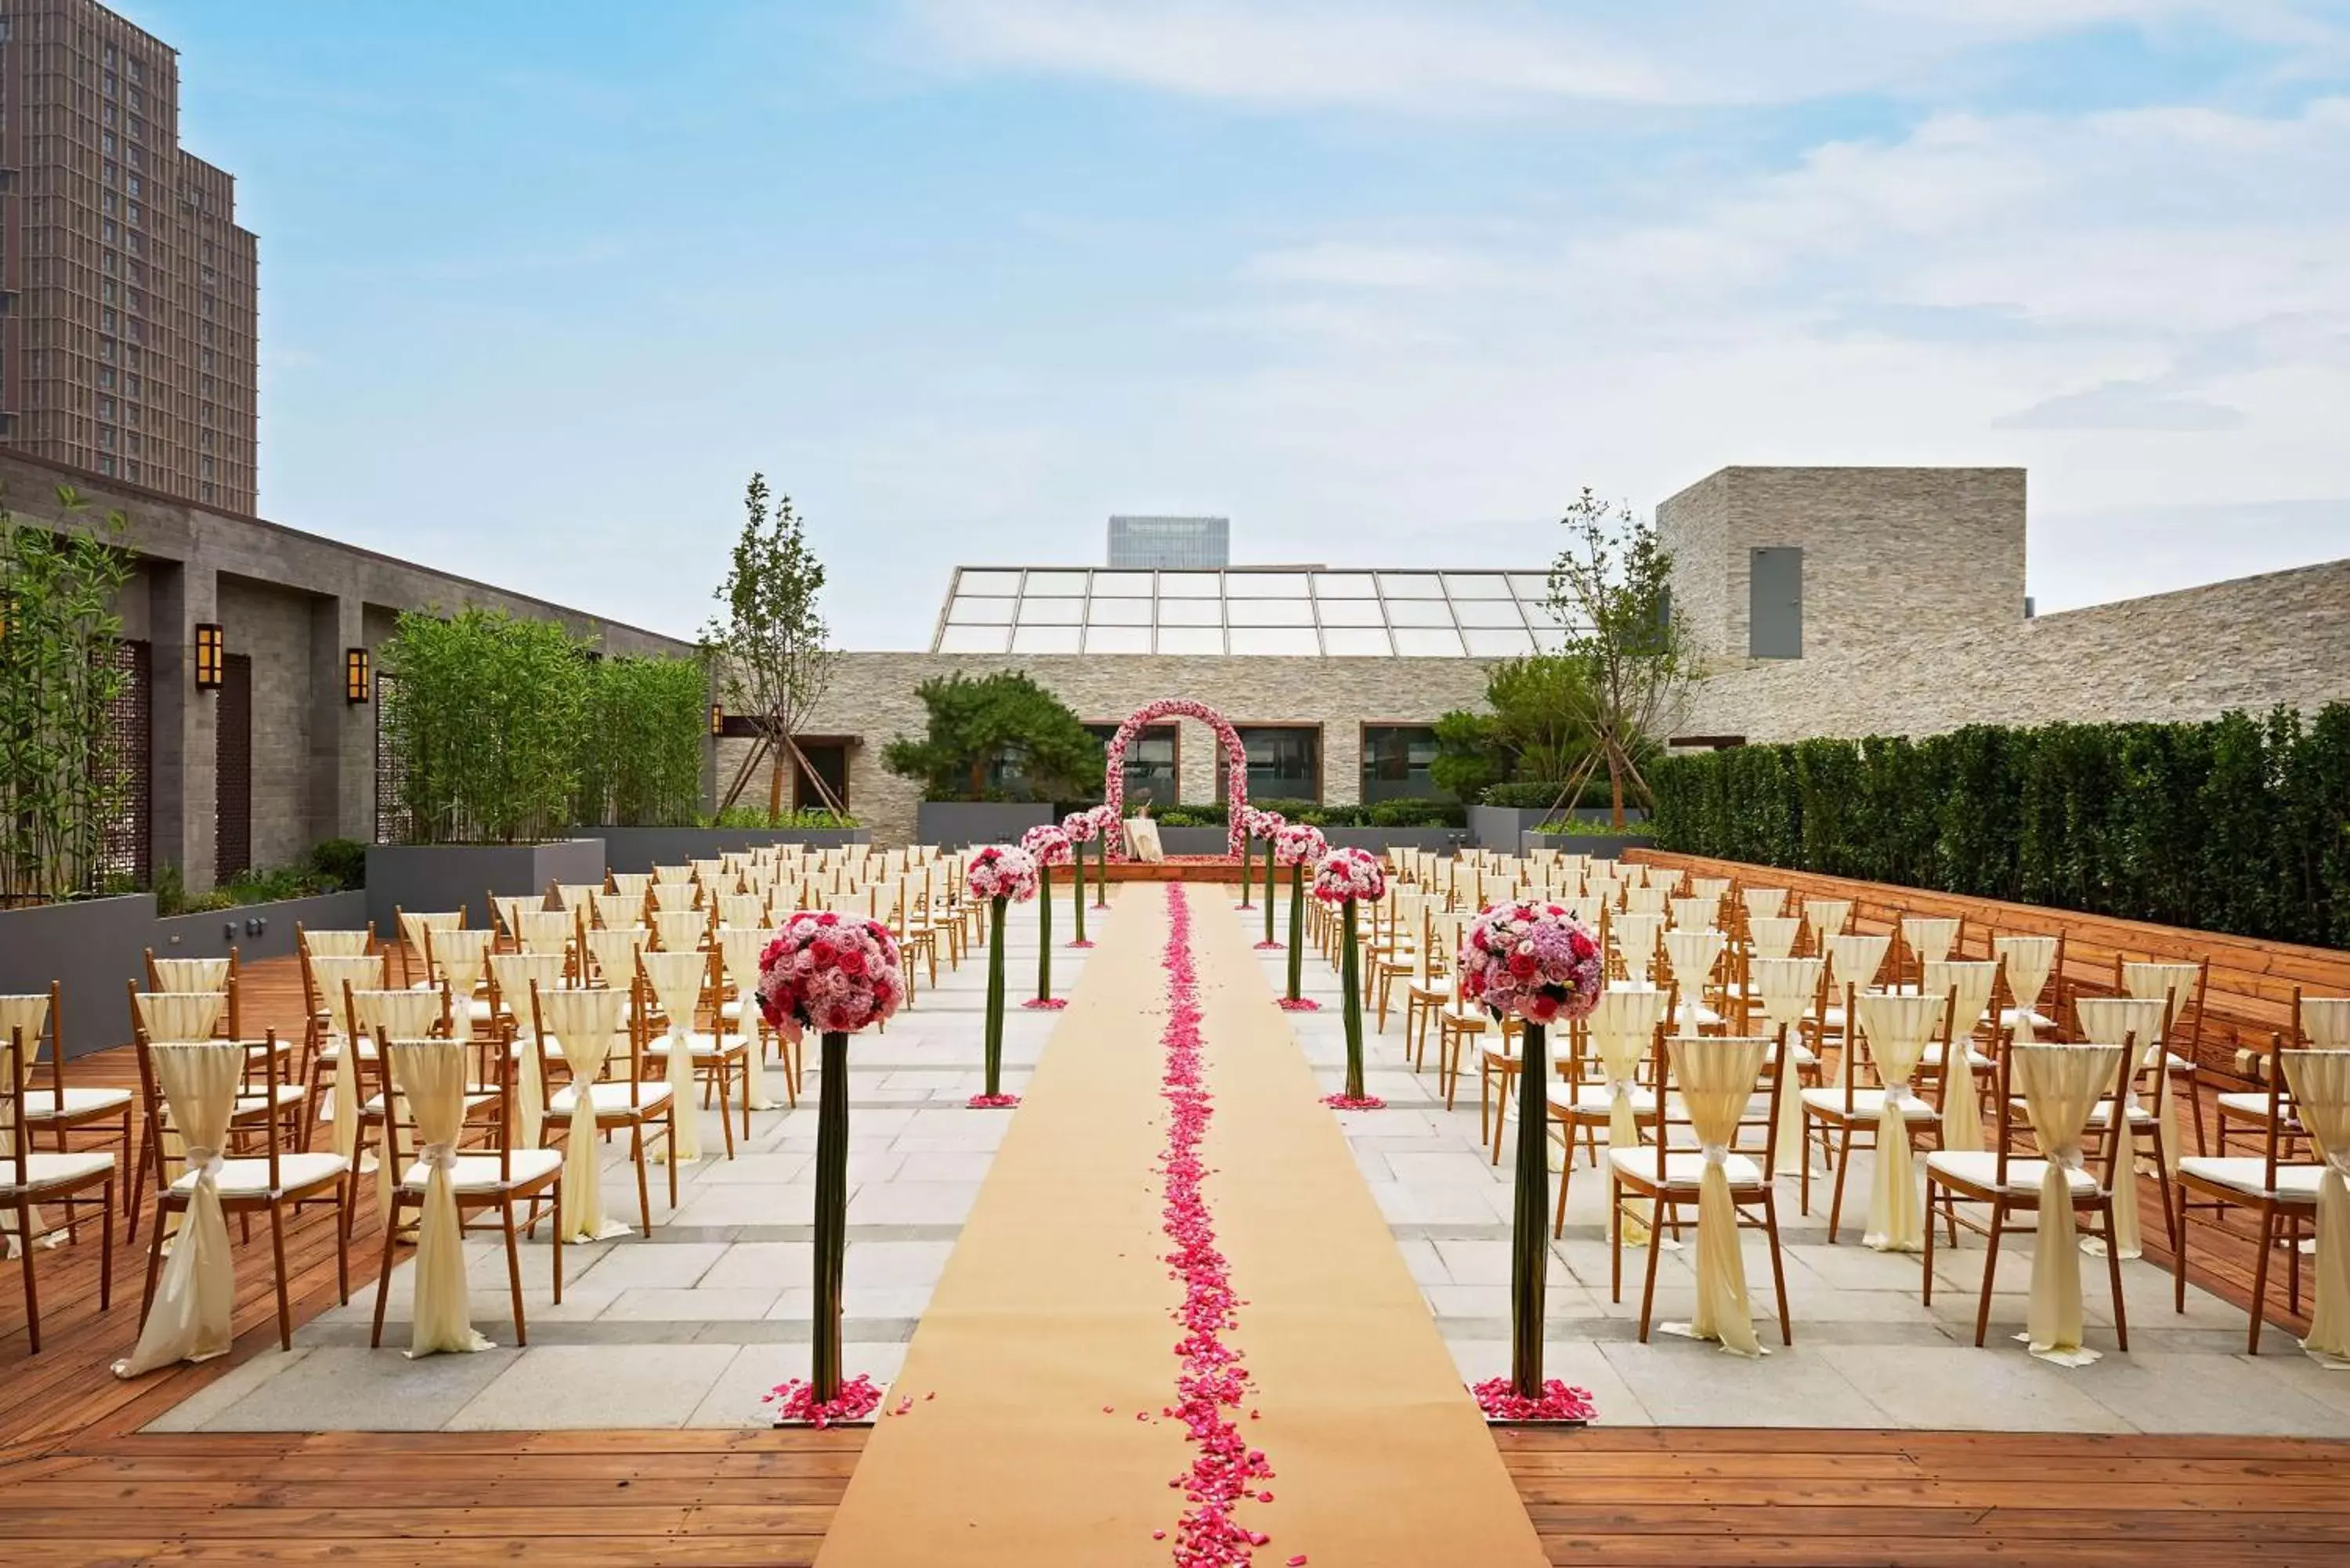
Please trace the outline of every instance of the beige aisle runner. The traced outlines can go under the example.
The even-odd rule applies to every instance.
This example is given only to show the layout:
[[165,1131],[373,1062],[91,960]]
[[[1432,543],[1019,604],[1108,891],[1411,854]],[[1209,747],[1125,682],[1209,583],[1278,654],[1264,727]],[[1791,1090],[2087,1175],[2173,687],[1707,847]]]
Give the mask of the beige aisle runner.
[[[1136,1565],[1169,1563],[1186,1501],[1169,1481],[1189,1470],[1194,1453],[1180,1424],[1159,1416],[1176,1397],[1179,1284],[1161,1260],[1171,1245],[1160,1231],[1167,899],[1164,885],[1128,884],[1050,1041],[911,1345],[902,1371],[877,1426],[818,1557],[820,1568],[901,1568],[901,1564]],[[1222,888],[1188,886],[1212,1107],[1204,1190],[1242,1306],[1226,1341],[1243,1351],[1255,1385],[1239,1428],[1271,1463],[1273,1503],[1244,1503],[1234,1517],[1271,1538],[1253,1556],[1257,1565],[1467,1564],[1536,1568],[1545,1560],[1515,1491],[1255,962]]]

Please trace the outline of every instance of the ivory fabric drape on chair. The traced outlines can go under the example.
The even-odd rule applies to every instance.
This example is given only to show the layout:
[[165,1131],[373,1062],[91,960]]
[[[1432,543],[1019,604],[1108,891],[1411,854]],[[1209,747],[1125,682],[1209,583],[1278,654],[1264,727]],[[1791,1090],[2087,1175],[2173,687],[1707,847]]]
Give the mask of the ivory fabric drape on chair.
[[709,962],[703,952],[689,951],[644,951],[638,956],[655,999],[666,1016],[666,1076],[673,1096],[672,1109],[676,1118],[672,1137],[661,1151],[663,1157],[688,1163],[702,1158],[692,1047],[695,1012]]
[[1810,924],[1816,939],[1823,943],[1831,938],[1844,934],[1854,906],[1850,899],[1807,898],[1804,907],[1804,917]]
[[2084,1347],[2080,1251],[2071,1190],[2074,1174],[2084,1171],[2083,1140],[2088,1116],[2114,1083],[2123,1055],[2119,1046],[2037,1044],[2015,1047],[2011,1078],[2025,1100],[2025,1109],[2044,1162],[2025,1337],[2033,1356],[2064,1366],[2085,1366],[2100,1358],[2100,1353]]
[[116,1376],[129,1378],[177,1362],[206,1360],[227,1353],[233,1342],[234,1268],[218,1188],[229,1124],[246,1059],[243,1044],[231,1042],[158,1042],[150,1052],[157,1084],[182,1140],[184,1169],[195,1178],[183,1223],[162,1269],[152,1304],[131,1355],[111,1367]]
[[489,960],[501,1002],[515,1023],[517,1035],[515,1094],[519,1103],[516,1108],[523,1147],[536,1147],[542,1145],[546,1096],[541,1055],[532,1031],[531,1001],[533,983],[543,992],[556,990],[562,982],[564,959],[561,953],[525,952],[494,954]]
[[383,960],[375,954],[313,955],[308,963],[328,1017],[328,1033],[337,1050],[328,1097],[334,1151],[348,1160],[355,1152],[358,1130],[357,1056],[358,1049],[355,1027],[346,1010],[346,989],[367,990],[380,988],[385,979]]
[[1759,959],[1783,959],[1791,955],[1801,929],[1801,920],[1789,917],[1772,916],[1749,918],[1748,929],[1753,953]]
[[1742,902],[1750,920],[1781,917],[1784,909],[1788,896],[1787,889],[1772,888],[1749,888],[1742,891]]
[[1678,1014],[1683,1033],[1698,1033],[1699,1023],[1697,1011],[1702,1004],[1702,992],[1727,943],[1723,933],[1700,926],[1686,926],[1666,932],[1663,939],[1678,996]]
[[628,1233],[629,1226],[606,1216],[603,1204],[596,1115],[591,1089],[623,1024],[627,992],[608,988],[540,992],[539,1004],[545,1026],[556,1038],[570,1075],[573,1096],[564,1167],[561,1211],[558,1220],[567,1241],[597,1241]]
[[1942,1067],[1944,1077],[1939,1133],[1940,1147],[1945,1150],[1978,1152],[1985,1147],[1977,1089],[1972,1066],[1972,1032],[1989,1006],[1995,989],[1998,966],[1995,961],[1941,961],[1923,965],[1923,992],[1928,996],[1955,998],[1951,1019],[1951,1038]]
[[2301,1027],[2310,1045],[2320,1050],[2350,1050],[2350,998],[2327,998],[2303,997],[2302,1003]]
[[302,933],[302,942],[313,959],[366,956],[374,937],[371,929],[362,928],[358,929],[305,929]]
[[[1633,1098],[1640,1063],[1648,1052],[1662,1015],[1663,992],[1618,988],[1603,991],[1586,1023],[1589,1041],[1606,1075],[1610,1100],[1609,1154],[1642,1147]],[[1638,1246],[1648,1238],[1646,1223],[1618,1213],[1611,1203],[1607,1219],[1611,1235],[1620,1222],[1625,1242]],[[1549,1070],[1527,1062],[1523,1070]],[[1658,1104],[1662,1105],[1662,1085],[1658,1090]]]
[[1755,1090],[1769,1044],[1761,1039],[1677,1037],[1667,1041],[1673,1075],[1700,1147],[1703,1168],[1700,1177],[1695,1279],[1696,1303],[1692,1321],[1683,1329],[1669,1324],[1665,1328],[1719,1342],[1724,1350],[1749,1356],[1763,1355],[1753,1327],[1731,1189],[1725,1167],[1742,1112]]
[[473,1039],[473,1004],[475,990],[483,976],[494,933],[488,929],[456,929],[432,932],[429,948],[440,977],[447,985],[452,1036],[461,1041]]
[[1916,1098],[1909,1085],[1929,1038],[1939,1033],[1946,999],[1938,995],[1859,995],[1856,1004],[1857,1027],[1866,1037],[1885,1091],[1877,1127],[1870,1213],[1863,1243],[1875,1250],[1909,1251],[1923,1248],[1923,1213],[1905,1107]]
[[1662,914],[1627,913],[1616,915],[1610,922],[1610,929],[1624,964],[1627,979],[1634,985],[1646,983],[1660,941],[1664,921]]
[[[1812,1010],[1825,965],[1819,958],[1756,958],[1749,965],[1755,1002],[1762,1012],[1766,1033],[1774,1033],[1783,1025],[1788,1033],[1791,1068],[1794,1044],[1800,1039],[1800,1021]],[[1774,1158],[1783,1167],[1798,1168],[1803,1156],[1803,1119],[1799,1088],[1792,1073],[1781,1094],[1773,1135]]]
[[1960,922],[1956,918],[1929,917],[1903,917],[1900,925],[1903,940],[1914,955],[1923,961],[1938,961],[1947,958],[1957,939]]
[[[369,1040],[381,1064],[386,1042],[401,1039],[421,1039],[431,1034],[440,1016],[440,996],[437,991],[397,990],[369,990],[352,992],[353,1023],[359,1035]],[[383,1150],[365,1157],[373,1161],[379,1212],[389,1220],[397,1175]],[[394,1096],[388,1094],[383,1110],[387,1122],[386,1145],[390,1142],[389,1121],[403,1114]],[[369,1168],[362,1161],[361,1172]]]
[[2314,1297],[2309,1334],[2302,1342],[2305,1352],[2332,1370],[2350,1370],[2350,1049],[2282,1052],[2282,1065],[2299,1116],[2315,1142],[2325,1167],[2319,1179],[2315,1231]]
[[[24,1076],[29,1085],[48,1014],[50,997],[47,992],[0,996],[0,1064],[5,1064],[14,1048],[12,1042],[20,1036],[25,1050]],[[27,1219],[33,1239],[29,1243],[47,1251],[63,1245],[68,1238],[64,1230],[48,1231],[38,1207],[34,1207]],[[27,1241],[16,1235],[16,1211],[12,1206],[0,1213],[0,1258],[14,1258]],[[14,1133],[8,1126],[0,1122],[0,1169],[8,1169],[5,1158],[15,1153]]]
[[[2139,1066],[2163,1061],[2162,1025],[2165,1003],[2161,998],[2083,997],[2075,1003],[2082,1029],[2089,1044],[2120,1049],[2133,1038]],[[2114,1189],[2114,1243],[2124,1260],[2143,1256],[2135,1168],[2134,1139],[2126,1139]],[[2157,1116],[2166,1167],[2175,1172],[2178,1157],[2175,1114],[2168,1071],[2157,1071]],[[2134,1071],[2122,1109],[2124,1115],[2139,1108]],[[2094,1237],[2083,1244],[2094,1253],[2103,1249]]]
[[1993,954],[2006,963],[2005,981],[2012,1001],[2013,1018],[2001,1021],[2012,1023],[2016,1043],[2033,1044],[2037,1006],[2054,967],[2058,945],[2056,938],[2031,936],[2002,936],[1993,940]]
[[413,1116],[419,1146],[416,1168],[426,1173],[415,1262],[411,1359],[439,1353],[469,1353],[491,1348],[491,1342],[472,1328],[460,1216],[452,1182],[458,1160],[457,1141],[463,1127],[466,1069],[465,1044],[451,1040],[394,1040],[384,1046],[393,1079],[406,1097]]
[[756,991],[759,979],[759,957],[774,932],[763,927],[754,929],[722,928],[717,935],[723,974],[733,988],[739,1012],[735,1027],[744,1042],[747,1065],[746,1096],[751,1110],[760,1111],[784,1108],[767,1091],[764,1077],[764,1044],[760,1033],[760,1014]]
[[224,992],[229,973],[229,960],[224,958],[156,958],[151,961],[153,980],[159,991],[168,992]]

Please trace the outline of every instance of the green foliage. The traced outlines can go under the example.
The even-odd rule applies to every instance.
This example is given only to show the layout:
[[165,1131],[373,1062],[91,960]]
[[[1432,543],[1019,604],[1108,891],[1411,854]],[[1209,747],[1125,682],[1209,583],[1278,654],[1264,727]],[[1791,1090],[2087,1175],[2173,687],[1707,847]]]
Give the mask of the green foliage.
[[579,732],[579,794],[572,820],[588,826],[675,826],[696,823],[701,806],[702,752],[707,732],[708,678],[704,663],[696,658],[612,658],[591,664],[588,669],[585,722]]
[[2350,946],[2350,704],[2333,703],[2310,719],[2281,709],[2262,719],[2236,711],[2204,723],[2054,724],[2030,729],[1977,726],[1920,739],[1815,740],[1669,758],[1651,769],[1659,847],[1706,856],[2317,945]]
[[326,884],[320,891],[351,890],[365,888],[367,846],[356,840],[338,837],[322,840],[312,846],[307,857],[310,869]]
[[1494,714],[1456,709],[1440,716],[1433,725],[1438,750],[1429,767],[1434,786],[1460,800],[1478,799],[1483,792],[1509,779],[1516,763],[1503,743],[1500,722]]
[[1612,508],[1586,486],[1561,519],[1569,541],[1554,561],[1549,581],[1551,610],[1567,632],[1560,659],[1574,674],[1557,689],[1590,762],[1607,770],[1615,821],[1621,826],[1627,794],[1653,805],[1647,771],[1657,752],[1657,736],[1692,671],[1683,633],[1669,611],[1672,558],[1651,519],[1639,518],[1624,506]]
[[764,808],[737,805],[701,817],[700,826],[715,828],[768,830],[852,829],[859,826],[857,818],[816,807],[787,809],[772,815]]
[[925,681],[916,690],[928,711],[928,732],[920,741],[900,735],[886,744],[882,762],[890,772],[922,782],[928,800],[1050,800],[1099,785],[1103,764],[1103,744],[1062,701],[1023,672],[1006,670],[974,678],[959,673]]
[[[1249,802],[1253,808],[1276,811],[1291,821],[1319,826],[1366,827],[1456,827],[1465,826],[1467,809],[1459,802],[1432,799],[1402,799],[1363,805],[1327,805],[1298,799],[1269,798]],[[1152,815],[1163,826],[1228,826],[1228,813],[1225,805],[1186,805],[1159,809]]]
[[1618,827],[1605,821],[1578,817],[1566,817],[1534,830],[1542,836],[1555,838],[1649,836],[1653,830],[1647,821],[1636,821]]
[[190,894],[178,866],[166,865],[157,871],[152,887],[159,916],[202,913],[364,888],[366,846],[351,839],[321,840],[311,847],[302,862],[291,866],[239,872],[204,893]]
[[1604,780],[1587,776],[1573,800],[1561,803],[1572,782],[1563,778],[1525,779],[1489,785],[1479,797],[1480,805],[1526,810],[1548,810],[1557,805],[1564,809],[1607,805],[1610,798]]
[[733,548],[728,576],[714,595],[727,613],[707,624],[702,636],[703,653],[716,672],[718,690],[728,711],[747,717],[764,742],[728,789],[721,806],[733,806],[749,781],[756,757],[785,749],[828,689],[837,659],[817,603],[826,582],[826,568],[807,544],[804,525],[788,496],[773,497],[762,473],[754,472],[745,485],[745,522]]
[[421,611],[402,612],[394,636],[379,651],[379,665],[392,680],[382,716],[407,764],[397,786],[416,842],[528,842],[563,833],[579,785],[579,759],[590,686],[587,647],[560,625],[474,608],[444,618]]
[[[130,557],[111,541],[125,521],[119,513],[107,516],[104,534],[68,525],[62,533],[0,512],[0,904],[45,901],[96,889],[104,826],[120,798],[120,759],[111,750],[105,712],[123,690],[128,675],[115,659],[121,623],[110,607],[131,573]],[[57,499],[69,517],[87,504],[68,487],[59,487]]]
[[1439,752],[1430,767],[1431,778],[1440,789],[1461,800],[1475,799],[1492,786],[1517,781],[1564,780],[1584,768],[1592,749],[1590,670],[1589,661],[1559,655],[1537,655],[1499,662],[1489,669],[1485,698],[1489,711],[1455,711],[1440,717],[1435,726]]

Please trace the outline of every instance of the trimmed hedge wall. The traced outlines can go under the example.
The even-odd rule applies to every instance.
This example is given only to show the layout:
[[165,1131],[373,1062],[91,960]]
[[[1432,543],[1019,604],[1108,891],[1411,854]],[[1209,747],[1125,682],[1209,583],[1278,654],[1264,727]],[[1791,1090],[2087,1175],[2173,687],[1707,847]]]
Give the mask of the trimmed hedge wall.
[[1661,849],[2300,943],[2350,948],[2350,704],[2331,703],[2311,719],[2281,708],[2263,718],[2235,711],[2210,722],[1975,726],[1926,738],[1823,739],[1665,758],[1648,774],[1656,793],[1655,834]]

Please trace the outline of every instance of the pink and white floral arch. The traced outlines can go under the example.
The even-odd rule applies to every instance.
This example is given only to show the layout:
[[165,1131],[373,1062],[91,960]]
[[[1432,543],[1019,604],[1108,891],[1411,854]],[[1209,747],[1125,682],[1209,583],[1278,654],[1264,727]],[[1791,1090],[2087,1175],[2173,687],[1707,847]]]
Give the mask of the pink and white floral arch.
[[1202,703],[1186,699],[1163,699],[1144,706],[1123,722],[1110,741],[1106,756],[1105,794],[1112,814],[1107,843],[1122,858],[1126,852],[1123,837],[1126,753],[1134,736],[1149,724],[1169,718],[1191,718],[1213,726],[1225,751],[1228,779],[1228,842],[1232,854],[1239,856],[1246,840],[1244,820],[1247,805],[1247,764],[1245,750],[1233,728],[1219,712]]

